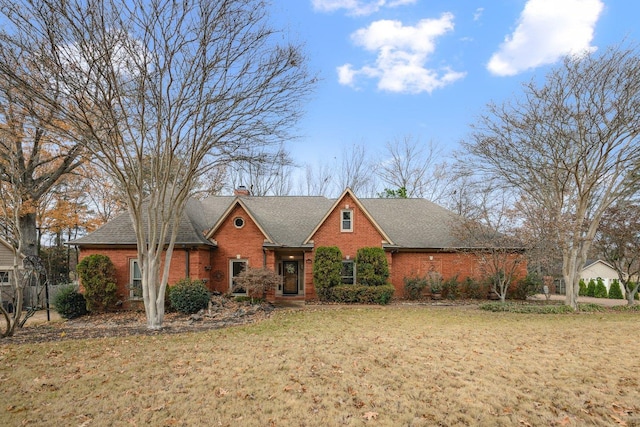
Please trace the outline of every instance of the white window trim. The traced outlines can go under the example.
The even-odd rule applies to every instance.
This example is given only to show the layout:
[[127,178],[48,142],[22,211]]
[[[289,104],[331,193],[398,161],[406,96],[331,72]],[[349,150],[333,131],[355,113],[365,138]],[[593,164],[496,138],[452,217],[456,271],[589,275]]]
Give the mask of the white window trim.
[[341,284],[345,284],[342,280],[347,277],[352,277],[353,283],[350,283],[355,285],[356,283],[356,276],[357,274],[356,269],[356,265],[354,260],[344,259],[343,261],[342,259],[343,266],[345,263],[349,263],[353,265],[352,266],[353,276],[342,276],[342,271],[341,274]]
[[[354,219],[353,210],[351,209],[342,209],[340,212],[340,231],[343,232],[353,232],[354,226]],[[343,217],[345,212],[348,212],[350,217],[349,221],[350,227],[351,228],[344,228],[344,221]]]
[[[141,272],[138,259],[130,259],[130,263],[129,276],[130,280],[129,299],[132,300],[140,300],[143,298],[142,291],[142,270]],[[135,269],[135,265],[137,264],[140,274],[140,278],[139,278],[141,286],[140,287],[140,295],[138,296],[135,295],[134,286],[133,288],[135,277],[134,278]]]
[[229,276],[228,286],[229,292],[233,295],[241,296],[245,296],[248,294],[245,289],[245,293],[240,293],[232,292],[233,286],[233,264],[241,262],[245,263],[245,268],[249,267],[248,259],[242,259],[234,258],[229,261]]

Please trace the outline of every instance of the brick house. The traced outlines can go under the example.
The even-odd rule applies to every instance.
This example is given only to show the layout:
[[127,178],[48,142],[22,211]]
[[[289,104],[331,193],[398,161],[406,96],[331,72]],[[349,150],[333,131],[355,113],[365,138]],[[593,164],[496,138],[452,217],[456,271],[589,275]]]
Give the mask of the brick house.
[[[352,267],[358,248],[370,246],[381,247],[385,250],[390,270],[390,280],[396,289],[395,297],[402,298],[405,277],[439,272],[445,280],[456,275],[460,280],[478,275],[477,259],[473,254],[462,251],[451,231],[455,214],[427,200],[382,198],[360,199],[348,188],[336,199],[305,196],[276,196],[254,197],[241,188],[234,196],[214,196],[201,201],[190,199],[180,224],[171,265],[170,285],[185,277],[203,279],[210,289],[224,293],[230,292],[233,278],[247,266],[269,268],[282,276],[283,280],[270,299],[292,299],[311,300],[316,298],[313,282],[313,264],[315,248],[323,246],[338,246],[343,254],[346,274],[356,276],[342,278],[348,282],[357,280],[357,272]],[[115,265],[119,290],[126,301],[139,298],[140,271],[138,267],[135,238],[129,217],[125,212],[99,229],[70,243],[80,248],[80,259],[97,252],[109,256]]]

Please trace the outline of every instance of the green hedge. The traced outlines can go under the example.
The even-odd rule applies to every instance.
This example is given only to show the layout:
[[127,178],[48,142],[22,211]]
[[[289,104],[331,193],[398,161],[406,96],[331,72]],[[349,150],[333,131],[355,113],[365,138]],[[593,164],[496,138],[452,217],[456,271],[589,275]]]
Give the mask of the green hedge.
[[330,298],[333,302],[343,303],[379,304],[384,305],[389,303],[393,295],[395,288],[391,285],[374,286],[354,285],[340,285],[332,288]]

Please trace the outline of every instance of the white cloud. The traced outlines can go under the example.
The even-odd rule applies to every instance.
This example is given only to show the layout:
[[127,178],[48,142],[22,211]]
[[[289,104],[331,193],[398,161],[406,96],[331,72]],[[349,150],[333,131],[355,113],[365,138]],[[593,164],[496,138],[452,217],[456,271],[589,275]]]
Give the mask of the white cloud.
[[364,15],[368,15],[386,7],[390,8],[417,3],[417,0],[312,0],[312,3],[314,10],[322,12],[331,12],[342,9],[346,10],[347,14],[360,16]]
[[566,55],[596,49],[590,45],[593,38],[594,28],[604,6],[601,0],[528,0],[518,22],[518,26],[511,35],[507,36],[497,52],[493,54],[487,66],[488,70],[495,75],[508,76],[542,65],[552,63]]
[[375,21],[368,27],[357,30],[351,36],[353,42],[368,51],[377,53],[375,65],[354,69],[351,64],[346,64],[337,68],[339,82],[344,85],[356,86],[356,80],[360,77],[378,79],[378,88],[385,91],[407,93],[431,92],[464,77],[465,73],[456,72],[447,67],[437,70],[428,68],[427,63],[431,54],[435,51],[435,38],[453,30],[453,14],[445,13],[438,19],[426,19],[419,21],[416,26],[403,26],[400,21],[385,20]]
[[483,12],[484,12],[484,8],[480,7],[476,9],[475,13],[474,11],[473,20],[475,21],[479,21],[482,16]]

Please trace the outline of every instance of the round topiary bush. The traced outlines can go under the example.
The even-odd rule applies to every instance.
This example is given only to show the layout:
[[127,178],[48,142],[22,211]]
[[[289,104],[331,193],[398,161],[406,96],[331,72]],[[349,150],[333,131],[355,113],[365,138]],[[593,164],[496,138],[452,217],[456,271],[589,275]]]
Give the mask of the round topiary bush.
[[169,289],[169,296],[172,308],[181,313],[186,314],[192,314],[207,307],[210,300],[210,293],[203,281],[199,280],[192,280],[188,278],[181,280]]
[[53,301],[55,307],[60,316],[66,319],[73,319],[87,314],[86,302],[85,298],[77,289],[75,285],[67,285],[58,290]]

